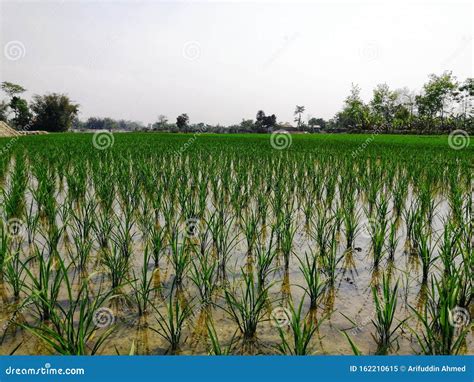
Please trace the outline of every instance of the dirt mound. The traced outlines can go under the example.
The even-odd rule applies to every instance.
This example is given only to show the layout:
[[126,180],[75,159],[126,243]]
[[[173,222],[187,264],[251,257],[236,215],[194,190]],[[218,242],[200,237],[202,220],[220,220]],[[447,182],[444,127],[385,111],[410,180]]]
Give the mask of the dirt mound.
[[21,135],[19,132],[13,129],[6,123],[2,121],[0,121],[0,137],[13,137]]
[[2,121],[0,121],[0,138],[3,137],[12,137],[28,135],[39,135],[48,134],[48,132],[44,131],[31,131],[27,130],[23,131],[17,131],[12,128],[6,123]]

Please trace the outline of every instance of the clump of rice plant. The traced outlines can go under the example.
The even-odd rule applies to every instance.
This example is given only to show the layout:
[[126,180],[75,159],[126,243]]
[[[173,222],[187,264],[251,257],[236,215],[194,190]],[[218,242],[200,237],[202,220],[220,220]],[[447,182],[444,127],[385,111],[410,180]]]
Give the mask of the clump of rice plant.
[[25,285],[25,268],[29,260],[22,262],[20,258],[20,247],[19,245],[12,255],[5,260],[5,268],[4,272],[5,276],[5,280],[11,287],[14,299],[18,301],[21,293]]
[[192,316],[193,312],[192,306],[180,300],[177,294],[173,292],[175,288],[173,286],[170,293],[168,302],[165,306],[165,313],[160,312],[159,307],[154,307],[154,310],[157,316],[156,324],[160,327],[156,329],[152,327],[149,328],[162,337],[169,345],[167,352],[175,354],[179,351],[179,347],[182,341],[182,337],[186,321]]
[[130,262],[128,257],[124,253],[121,249],[114,245],[113,245],[111,249],[106,248],[102,251],[101,260],[102,266],[105,268],[111,282],[111,289],[115,290],[122,286],[125,281],[129,271],[130,267]]
[[300,270],[302,273],[306,283],[306,285],[304,288],[310,299],[310,309],[316,309],[319,298],[324,294],[326,286],[326,281],[322,279],[321,271],[318,267],[318,261],[317,256],[312,252],[309,256],[306,252],[303,259],[298,258],[300,263]]
[[259,242],[256,248],[257,277],[257,281],[259,290],[264,290],[268,278],[270,274],[274,269],[272,266],[272,264],[277,255],[277,251],[275,249],[273,245],[274,234],[274,230],[272,229],[270,240],[268,246],[265,246],[265,244]]
[[287,334],[285,328],[280,325],[277,326],[281,342],[278,346],[279,351],[283,354],[292,355],[311,355],[311,348],[310,344],[313,337],[318,328],[324,320],[318,320],[317,324],[313,319],[308,319],[303,316],[302,311],[304,299],[302,298],[296,310],[291,301],[289,304],[289,312],[290,317],[288,317],[290,334]]
[[391,287],[389,278],[383,275],[382,282],[382,293],[379,297],[379,292],[375,286],[372,287],[373,300],[375,305],[375,319],[372,320],[376,332],[374,338],[377,344],[377,354],[386,354],[396,339],[397,339],[396,332],[403,323],[403,321],[399,322],[393,329],[392,327],[396,312],[398,299],[397,297],[398,285],[398,281],[396,282],[394,288]]
[[440,280],[433,276],[431,280],[431,287],[428,293],[428,300],[421,311],[411,308],[415,314],[422,326],[421,333],[418,329],[410,328],[416,338],[422,353],[426,355],[456,355],[462,353],[466,336],[469,330],[468,325],[459,328],[453,316],[458,308],[457,304],[460,290],[458,286],[458,281],[456,277],[445,277]]
[[98,335],[97,316],[110,296],[110,292],[101,293],[100,289],[92,295],[89,289],[88,280],[83,280],[76,295],[74,295],[67,268],[60,259],[58,273],[62,274],[61,281],[61,286],[65,287],[68,304],[64,305],[53,299],[48,299],[46,294],[41,304],[47,307],[48,315],[48,322],[43,320],[38,323],[25,323],[19,324],[41,340],[57,353],[63,355],[96,355],[114,329],[113,320],[113,314],[108,318],[110,326]]
[[148,246],[145,249],[143,257],[143,261],[140,274],[138,277],[133,269],[133,278],[130,282],[132,293],[131,291],[132,298],[138,310],[138,315],[142,316],[149,312],[151,294],[154,290],[152,274],[148,271],[148,267],[150,260],[150,256]]
[[210,253],[209,248],[203,247],[201,252],[196,255],[192,262],[192,266],[190,278],[198,290],[202,306],[209,306],[212,302],[213,295],[217,286],[217,259]]
[[268,296],[268,287],[260,289],[254,279],[253,273],[247,273],[242,269],[243,286],[236,290],[230,290],[228,287],[224,292],[226,307],[223,308],[237,325],[244,340],[249,341],[255,339],[258,324],[260,323],[265,314],[265,309]]

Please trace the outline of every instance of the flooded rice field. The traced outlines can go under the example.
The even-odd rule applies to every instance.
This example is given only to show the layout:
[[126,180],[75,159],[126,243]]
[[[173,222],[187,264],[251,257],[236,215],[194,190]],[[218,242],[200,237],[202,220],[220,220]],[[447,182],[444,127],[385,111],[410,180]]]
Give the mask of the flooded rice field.
[[116,134],[108,147],[98,147],[89,135],[34,137],[21,140],[0,159],[1,207],[0,255],[1,261],[0,302],[1,354],[277,354],[473,354],[473,333],[472,323],[473,208],[472,150],[459,152],[429,143],[399,146],[375,142],[360,151],[356,138],[338,143],[299,136],[284,148],[269,144],[268,137],[200,137],[190,145],[187,136]]

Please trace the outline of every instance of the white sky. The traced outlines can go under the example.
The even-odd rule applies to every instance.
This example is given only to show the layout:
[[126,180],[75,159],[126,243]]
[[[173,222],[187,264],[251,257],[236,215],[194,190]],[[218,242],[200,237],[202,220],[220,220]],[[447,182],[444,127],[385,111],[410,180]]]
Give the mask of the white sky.
[[[254,118],[257,110],[262,109],[268,114],[275,113],[280,121],[292,121],[295,104],[306,105],[306,115],[330,118],[340,109],[353,81],[361,86],[363,98],[368,101],[376,84],[386,82],[393,88],[405,87],[418,91],[430,74],[450,70],[460,79],[473,76],[473,2],[440,1],[436,2],[382,1],[248,2],[66,1],[60,2],[32,2],[2,1],[0,7],[0,41],[2,49],[0,79],[21,84],[28,89],[27,98],[35,93],[64,92],[81,105],[80,118],[84,120],[91,116],[131,119],[147,123],[156,121],[158,114],[165,114],[173,122],[179,113],[187,112],[192,123],[202,122],[227,124],[238,123],[244,118]],[[20,42],[20,56],[11,42]]]

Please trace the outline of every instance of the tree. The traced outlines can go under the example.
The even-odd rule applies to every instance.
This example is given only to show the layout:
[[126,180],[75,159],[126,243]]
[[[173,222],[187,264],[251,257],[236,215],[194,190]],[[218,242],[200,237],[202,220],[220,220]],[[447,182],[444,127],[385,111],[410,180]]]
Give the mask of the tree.
[[303,106],[296,105],[295,112],[294,110],[294,115],[297,116],[294,121],[297,122],[297,126],[300,127],[301,125],[301,118],[302,114],[305,110],[305,107]]
[[260,110],[257,112],[255,125],[257,132],[267,132],[271,130],[272,128],[276,126],[277,120],[275,113],[269,116],[266,116],[263,110]]
[[188,115],[184,113],[177,117],[177,121],[176,124],[179,129],[184,129],[188,126],[189,120],[189,119]]
[[26,91],[26,89],[19,85],[10,82],[2,82],[1,89],[10,97],[10,101],[5,108],[5,104],[2,104],[3,108],[3,114],[5,114],[1,117],[7,120],[8,114],[8,107],[13,111],[14,117],[9,121],[14,127],[19,128],[24,127],[28,125],[31,119],[31,113],[29,109],[28,102],[24,99],[18,96],[22,93]]
[[245,132],[252,132],[255,126],[254,121],[251,119],[247,119],[249,120],[242,119],[242,121],[240,124],[240,129]]
[[419,116],[427,120],[430,125],[436,123],[435,119],[439,116],[441,127],[444,127],[444,121],[447,109],[454,101],[454,93],[458,86],[455,78],[451,72],[445,72],[439,76],[432,74],[429,77],[429,81],[423,87],[423,93],[415,98]]
[[19,85],[10,82],[4,81],[1,86],[2,90],[11,98],[26,91],[26,89]]
[[457,122],[461,124],[460,128],[466,129],[473,133],[474,133],[474,124],[472,123],[472,119],[474,116],[474,109],[472,105],[474,105],[474,78],[467,78],[464,82],[460,84],[458,88],[454,93],[454,97],[458,105],[455,117]]
[[9,106],[7,102],[3,100],[0,103],[0,121],[7,122],[8,122],[8,110]]
[[161,114],[158,117],[158,121],[154,123],[153,122],[152,129],[155,130],[164,130],[166,127],[168,123],[168,120],[166,116]]
[[396,106],[395,102],[397,98],[397,94],[391,90],[387,84],[380,84],[376,86],[373,92],[373,97],[370,103],[371,115],[371,122],[377,126],[384,126],[388,130],[392,126],[392,122],[394,118]]
[[322,129],[324,129],[325,128],[327,123],[326,123],[325,119],[312,117],[308,121],[308,125],[313,129],[316,127],[314,126],[318,126]]
[[32,110],[34,111],[35,115],[34,129],[55,132],[63,132],[68,130],[72,125],[74,119],[77,115],[79,110],[79,105],[72,103],[68,96],[63,94],[53,93],[42,96],[36,95],[33,98]]
[[336,115],[337,123],[340,127],[359,128],[365,129],[369,126],[369,122],[370,112],[368,106],[364,104],[364,103],[360,97],[360,88],[356,85],[352,84],[351,93],[345,100],[343,110]]

